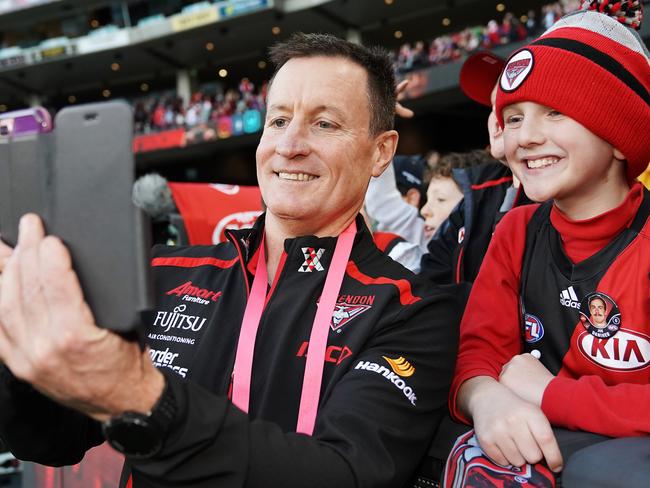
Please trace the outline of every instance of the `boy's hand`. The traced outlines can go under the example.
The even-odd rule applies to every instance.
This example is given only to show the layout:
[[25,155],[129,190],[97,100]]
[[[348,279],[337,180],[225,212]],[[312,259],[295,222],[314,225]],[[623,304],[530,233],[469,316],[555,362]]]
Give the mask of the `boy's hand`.
[[548,385],[555,377],[541,362],[530,354],[526,353],[515,356],[507,363],[503,367],[499,378],[499,382],[523,399],[541,408],[543,395],[545,390]]
[[503,465],[521,466],[527,463],[533,464],[545,459],[550,469],[556,472],[561,471],[563,463],[561,453],[550,424],[540,408],[524,400],[491,377],[474,377],[463,384],[459,393],[458,401],[462,408],[473,420],[476,436],[483,451],[494,461]]
[[397,100],[395,108],[395,112],[397,116],[404,118],[411,118],[415,115],[413,111],[403,106],[400,102],[405,96],[405,92],[407,85],[408,87],[409,80],[405,79],[398,84],[396,88],[396,94]]
[[4,257],[11,256],[3,264],[2,282],[0,294],[0,360],[20,379],[29,383],[42,393],[59,402],[101,420],[129,409],[144,412],[150,410],[162,391],[164,383],[162,375],[155,369],[146,352],[142,352],[138,344],[125,340],[112,332],[97,327],[72,268],[70,255],[59,239],[45,235],[40,219],[33,214],[21,218],[18,243],[13,253],[7,246],[0,247],[0,254]]

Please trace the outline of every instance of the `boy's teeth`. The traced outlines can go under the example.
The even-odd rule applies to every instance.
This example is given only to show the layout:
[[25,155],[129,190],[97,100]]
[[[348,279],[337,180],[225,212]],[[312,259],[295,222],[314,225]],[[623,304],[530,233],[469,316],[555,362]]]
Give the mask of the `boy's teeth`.
[[527,164],[528,168],[533,169],[549,166],[557,162],[559,160],[556,158],[540,158],[542,159],[531,160],[527,160]]
[[278,175],[280,179],[292,180],[297,181],[310,181],[316,178],[316,176],[300,173],[291,173],[279,172]]

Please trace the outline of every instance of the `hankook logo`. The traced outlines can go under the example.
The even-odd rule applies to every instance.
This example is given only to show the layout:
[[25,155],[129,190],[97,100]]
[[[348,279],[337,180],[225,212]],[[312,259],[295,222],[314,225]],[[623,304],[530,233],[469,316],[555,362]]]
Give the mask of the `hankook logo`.
[[386,360],[393,370],[394,372],[403,377],[408,377],[412,376],[415,371],[415,369],[405,358],[400,356],[398,359],[392,359],[385,356],[381,356]]
[[[359,361],[354,369],[357,370],[363,370],[373,372],[381,375],[388,380],[399,390],[400,390],[410,403],[414,406],[416,406],[417,397],[412,387],[407,384],[405,380],[400,377],[397,373],[382,365],[368,361]],[[409,363],[409,369],[411,368],[414,370],[408,376],[412,375],[415,370]],[[388,358],[384,357],[387,362]],[[391,363],[391,368],[393,367]]]

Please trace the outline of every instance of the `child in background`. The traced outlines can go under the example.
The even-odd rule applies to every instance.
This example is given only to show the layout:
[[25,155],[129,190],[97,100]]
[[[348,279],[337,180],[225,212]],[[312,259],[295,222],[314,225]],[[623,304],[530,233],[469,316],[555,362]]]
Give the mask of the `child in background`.
[[[474,286],[461,326],[461,344],[449,406],[456,417],[474,424],[475,432],[459,439],[447,465],[445,485],[475,486],[467,480],[507,479],[508,486],[553,486],[553,473],[563,472],[563,486],[650,487],[650,465],[643,457],[650,449],[650,419],[646,408],[650,403],[650,195],[636,179],[650,161],[650,55],[638,35],[623,24],[638,28],[641,15],[639,1],[608,2],[604,0],[583,3],[580,11],[567,15],[536,40],[510,57],[501,76],[495,111],[504,130],[507,161],[532,200],[547,203],[513,209],[499,224]],[[597,297],[604,305],[606,325],[592,323],[591,306]]]

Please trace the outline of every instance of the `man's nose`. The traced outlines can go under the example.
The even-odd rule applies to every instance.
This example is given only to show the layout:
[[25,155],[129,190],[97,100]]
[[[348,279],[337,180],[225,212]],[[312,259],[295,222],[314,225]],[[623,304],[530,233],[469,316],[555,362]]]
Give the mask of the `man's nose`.
[[295,119],[290,121],[277,140],[276,149],[276,153],[286,158],[291,159],[298,157],[305,156],[309,154],[310,149],[307,130],[298,120]]

